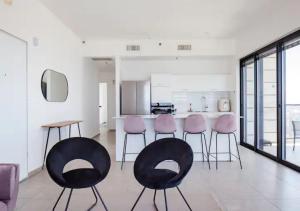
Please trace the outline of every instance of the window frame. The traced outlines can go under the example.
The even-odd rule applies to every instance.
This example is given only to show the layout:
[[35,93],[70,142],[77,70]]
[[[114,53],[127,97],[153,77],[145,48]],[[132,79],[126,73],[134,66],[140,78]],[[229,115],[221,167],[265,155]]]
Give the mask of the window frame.
[[[239,70],[240,85],[240,144],[245,147],[258,153],[286,166],[299,172],[300,172],[300,167],[292,163],[285,160],[285,142],[286,140],[284,136],[285,132],[285,106],[283,106],[285,102],[285,72],[283,62],[284,64],[284,47],[286,43],[298,38],[300,39],[300,30],[297,30],[255,51],[240,59],[240,72]],[[258,87],[257,81],[258,67],[257,63],[260,55],[272,49],[276,49],[276,59],[277,75],[276,79],[277,91],[276,95],[277,99],[277,155],[275,156],[258,149],[257,145],[258,137],[258,112]],[[255,92],[254,94],[255,98],[255,106],[254,110],[255,116],[254,129],[255,135],[254,146],[251,145],[244,142],[244,118],[243,118],[245,109],[244,106],[244,73],[243,68],[245,63],[251,59],[254,59],[254,68],[255,76],[254,80]]]

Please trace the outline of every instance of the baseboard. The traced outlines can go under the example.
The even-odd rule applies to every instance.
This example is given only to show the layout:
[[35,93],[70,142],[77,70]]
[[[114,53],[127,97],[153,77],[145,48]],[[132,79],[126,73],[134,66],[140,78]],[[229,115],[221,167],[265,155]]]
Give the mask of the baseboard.
[[38,167],[37,169],[33,170],[28,173],[28,178],[29,178],[41,172],[42,171],[42,167]]

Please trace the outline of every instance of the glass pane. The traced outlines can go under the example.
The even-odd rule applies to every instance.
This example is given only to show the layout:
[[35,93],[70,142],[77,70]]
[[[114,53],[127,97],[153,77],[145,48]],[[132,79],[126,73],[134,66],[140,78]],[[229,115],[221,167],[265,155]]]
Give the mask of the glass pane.
[[250,145],[254,146],[254,138],[255,130],[254,126],[255,114],[254,110],[255,106],[255,94],[254,96],[255,90],[255,82],[254,65],[254,61],[248,61],[244,66],[242,72],[243,70],[244,80],[244,110],[244,143],[250,144]]
[[283,151],[283,159],[284,159],[296,165],[300,166],[300,113],[300,96],[299,92],[300,88],[300,45],[289,45],[290,47],[285,49],[283,53],[283,62],[285,71],[285,107],[284,111],[285,123],[285,135]]
[[260,56],[257,62],[258,73],[257,81],[258,79],[258,139],[257,148],[275,156],[277,155],[277,82],[277,73],[276,56],[275,49],[273,49]]

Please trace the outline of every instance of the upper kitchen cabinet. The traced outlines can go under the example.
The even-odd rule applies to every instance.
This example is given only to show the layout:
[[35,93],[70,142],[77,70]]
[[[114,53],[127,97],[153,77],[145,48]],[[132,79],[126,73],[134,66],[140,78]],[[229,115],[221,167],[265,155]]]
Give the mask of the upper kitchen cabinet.
[[151,86],[154,87],[169,87],[171,86],[171,82],[172,76],[171,74],[151,74]]
[[157,102],[164,103],[170,103],[172,99],[172,82],[173,78],[172,74],[151,74],[151,102],[154,103],[159,103]]
[[172,101],[172,92],[171,87],[164,87],[152,86],[151,89],[151,102],[154,103],[171,103]]
[[234,82],[231,74],[200,74],[198,75],[173,75],[172,86],[172,90],[175,91],[193,92],[212,91],[233,91],[234,89]]

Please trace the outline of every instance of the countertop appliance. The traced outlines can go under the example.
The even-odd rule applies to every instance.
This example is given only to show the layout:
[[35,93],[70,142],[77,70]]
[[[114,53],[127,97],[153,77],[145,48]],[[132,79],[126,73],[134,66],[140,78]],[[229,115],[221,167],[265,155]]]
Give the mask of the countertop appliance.
[[122,81],[121,84],[121,114],[124,115],[143,115],[150,114],[150,107],[151,103],[150,98],[151,97],[150,90],[150,81]]
[[230,101],[228,98],[222,98],[218,100],[218,111],[223,112],[229,112],[231,110]]
[[175,109],[173,104],[171,103],[152,103],[151,106],[151,113],[154,114],[174,114],[176,111],[176,109]]

